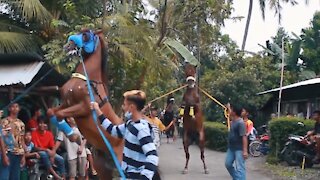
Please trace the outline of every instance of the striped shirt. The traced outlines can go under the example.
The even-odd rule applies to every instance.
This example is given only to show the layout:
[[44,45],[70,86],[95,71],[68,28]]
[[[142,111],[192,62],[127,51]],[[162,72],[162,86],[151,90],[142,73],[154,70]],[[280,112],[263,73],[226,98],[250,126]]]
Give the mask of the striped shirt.
[[141,119],[135,122],[129,119],[125,124],[113,125],[104,115],[100,115],[99,119],[102,124],[102,127],[113,136],[125,139],[125,145],[123,153],[123,158],[122,167],[128,179],[143,179],[151,180],[157,170],[158,162],[158,157],[155,145],[151,136],[151,131],[150,126],[147,120]]

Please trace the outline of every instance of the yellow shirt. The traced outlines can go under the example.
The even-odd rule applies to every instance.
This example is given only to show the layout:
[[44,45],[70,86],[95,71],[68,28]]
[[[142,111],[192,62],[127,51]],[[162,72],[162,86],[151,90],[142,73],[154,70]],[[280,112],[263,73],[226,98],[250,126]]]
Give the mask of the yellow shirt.
[[152,118],[147,118],[150,124],[157,126],[160,130],[160,131],[164,131],[165,127],[161,120],[160,120],[156,117]]

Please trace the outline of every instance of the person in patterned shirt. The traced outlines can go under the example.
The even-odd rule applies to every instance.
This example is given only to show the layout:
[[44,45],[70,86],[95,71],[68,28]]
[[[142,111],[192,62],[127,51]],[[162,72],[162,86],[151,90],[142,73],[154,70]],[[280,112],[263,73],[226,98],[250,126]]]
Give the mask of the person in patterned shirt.
[[16,103],[12,103],[9,107],[9,116],[1,120],[0,124],[3,131],[3,138],[6,150],[7,151],[6,156],[8,157],[10,165],[5,168],[2,172],[4,176],[0,178],[4,180],[9,179],[13,179],[15,180],[20,178],[20,173],[21,169],[25,164],[25,160],[24,153],[25,145],[24,141],[25,127],[24,123],[19,119],[17,117],[19,113],[20,109],[20,105]]
[[[9,165],[9,160],[6,154],[6,151],[4,143],[2,136],[2,128],[0,125],[0,156],[1,154],[0,159],[1,159],[0,162],[0,177],[3,177],[8,176],[7,173],[7,168]],[[0,111],[0,118],[1,120],[2,116],[3,111],[1,109]]]

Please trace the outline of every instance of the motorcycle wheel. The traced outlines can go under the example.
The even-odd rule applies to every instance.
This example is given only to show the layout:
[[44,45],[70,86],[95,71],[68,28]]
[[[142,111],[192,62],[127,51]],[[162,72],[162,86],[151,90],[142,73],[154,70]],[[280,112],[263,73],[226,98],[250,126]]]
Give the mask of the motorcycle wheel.
[[300,164],[300,162],[295,152],[294,153],[294,148],[292,144],[288,144],[282,152],[282,156],[284,161],[286,161],[289,166],[296,166]]
[[260,154],[262,154],[260,150],[262,143],[258,141],[254,141],[250,143],[249,147],[249,151],[250,155],[254,157],[258,157],[262,155]]

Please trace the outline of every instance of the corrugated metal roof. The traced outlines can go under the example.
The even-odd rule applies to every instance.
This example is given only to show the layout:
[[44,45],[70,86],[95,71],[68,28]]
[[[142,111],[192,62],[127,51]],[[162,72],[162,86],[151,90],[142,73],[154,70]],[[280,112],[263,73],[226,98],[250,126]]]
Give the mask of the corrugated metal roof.
[[34,77],[38,72],[42,66],[43,66],[44,62],[33,62],[31,63],[24,64],[8,65],[0,65],[0,86],[10,85],[15,84],[21,83],[25,85],[31,82]]
[[[308,80],[304,81],[303,81],[296,83],[285,86],[282,87],[282,90],[298,87],[303,86],[315,84],[319,84],[320,82],[320,78],[315,78],[313,79]],[[266,91],[258,93],[258,95],[267,94],[267,93],[276,92],[280,90],[280,88],[277,88],[273,89]]]

